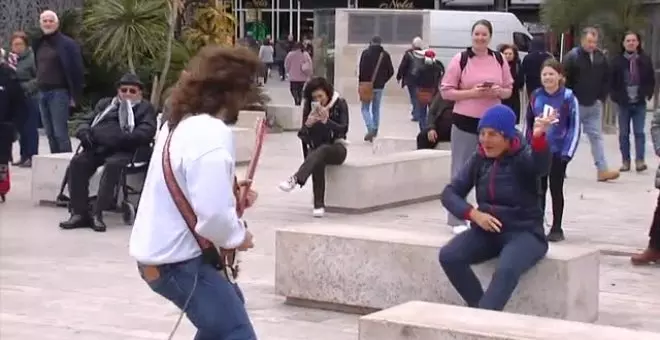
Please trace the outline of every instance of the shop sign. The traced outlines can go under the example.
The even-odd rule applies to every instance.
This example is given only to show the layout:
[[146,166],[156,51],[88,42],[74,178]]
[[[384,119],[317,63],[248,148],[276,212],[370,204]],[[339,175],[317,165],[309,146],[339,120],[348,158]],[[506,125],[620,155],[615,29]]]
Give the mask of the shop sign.
[[407,0],[391,0],[388,2],[384,2],[379,5],[379,8],[384,9],[413,9],[415,4],[411,1]]

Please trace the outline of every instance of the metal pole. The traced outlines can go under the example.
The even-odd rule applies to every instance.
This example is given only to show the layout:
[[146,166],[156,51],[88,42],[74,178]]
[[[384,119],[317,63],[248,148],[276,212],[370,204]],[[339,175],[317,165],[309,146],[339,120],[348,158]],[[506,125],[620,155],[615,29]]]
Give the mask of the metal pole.
[[236,41],[238,38],[238,0],[234,0],[232,6],[232,10],[234,18],[234,37]]
[[302,41],[301,36],[301,1],[299,0],[297,0],[297,36],[299,41]]
[[238,0],[239,8],[239,37],[242,38],[245,36],[245,13],[243,9],[243,0]]
[[276,41],[275,31],[276,23],[275,24],[276,21],[275,2],[280,0],[271,0],[271,33],[270,31],[271,39],[274,41],[272,42]]
[[289,32],[288,32],[291,36],[293,33],[293,9],[294,5],[293,4],[293,0],[289,0]]
[[280,40],[281,35],[280,30],[281,23],[280,18],[280,0],[272,0],[276,5],[275,9],[276,25],[276,40]]

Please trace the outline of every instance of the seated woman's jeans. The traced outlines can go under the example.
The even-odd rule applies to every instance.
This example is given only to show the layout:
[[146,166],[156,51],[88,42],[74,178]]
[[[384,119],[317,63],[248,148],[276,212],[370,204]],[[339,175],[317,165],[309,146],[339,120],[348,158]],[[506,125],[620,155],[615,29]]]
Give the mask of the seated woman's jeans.
[[[440,249],[439,261],[450,282],[469,306],[492,310],[502,311],[510,298],[522,275],[544,257],[548,249],[548,245],[545,240],[530,232],[513,232],[491,233],[474,226],[469,230],[456,236],[446,245]],[[481,263],[499,256],[498,263],[490,284],[484,292],[481,284],[470,266]]]
[[295,175],[296,180],[301,187],[305,184],[310,175],[312,176],[314,201],[314,208],[322,208],[326,205],[324,204],[325,190],[325,167],[328,165],[340,165],[345,161],[347,154],[346,146],[336,141],[334,143],[328,144],[324,144],[314,149],[308,151],[304,161]]

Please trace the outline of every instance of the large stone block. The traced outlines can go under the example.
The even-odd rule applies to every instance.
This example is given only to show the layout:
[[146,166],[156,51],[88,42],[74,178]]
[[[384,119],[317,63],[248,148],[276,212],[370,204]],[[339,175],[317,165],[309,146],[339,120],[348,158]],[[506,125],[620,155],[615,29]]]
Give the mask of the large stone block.
[[345,164],[338,166],[327,166],[326,171],[326,178],[327,184],[325,198],[326,210],[345,213],[361,213],[425,201],[438,198],[443,186],[450,181],[450,153],[445,151],[425,150],[411,151],[360,159],[348,160]]
[[[65,175],[71,159],[75,153],[59,153],[57,154],[41,154],[33,156],[33,162],[31,170],[31,192],[33,204],[51,204],[55,202],[61,187],[62,181]],[[90,195],[96,195],[100,178],[102,168],[99,168],[90,181]],[[68,189],[64,193],[68,195]]]
[[624,339],[647,340],[660,340],[660,333],[656,333],[587,323],[499,312],[463,307],[417,301],[412,301],[385,310],[361,317],[359,321],[359,340],[435,340],[442,339],[465,340],[576,340],[620,340]]
[[255,145],[255,128],[248,128],[232,127],[233,135],[234,137],[236,165],[242,165],[247,164],[251,159],[252,155]]
[[[360,225],[331,224],[327,225],[306,225],[298,227],[281,229],[276,232],[276,270],[275,287],[277,293],[287,297],[289,302],[321,308],[363,313],[391,307],[403,303],[414,300],[463,305],[463,301],[449,282],[438,262],[438,252],[440,247],[448,242],[451,237],[414,231],[371,228]],[[570,320],[590,322],[596,320],[598,312],[599,276],[599,251],[565,245],[552,244],[546,257],[524,275],[505,309],[509,312]],[[496,259],[473,267],[484,286],[489,283],[497,263]]]
[[260,118],[265,119],[266,115],[265,111],[241,110],[239,113],[238,120],[234,126],[240,128],[255,129],[256,125],[256,121]]
[[271,105],[273,104],[267,106],[267,111],[269,116],[273,118],[276,125],[285,131],[295,131],[299,130],[302,125],[302,106],[284,105]]
[[[373,154],[378,155],[384,155],[401,152],[416,150],[417,148],[417,143],[415,138],[401,137],[390,137],[387,136],[383,137],[377,137],[374,141],[372,145]],[[446,142],[438,143],[435,149],[440,150],[451,151],[450,143]]]

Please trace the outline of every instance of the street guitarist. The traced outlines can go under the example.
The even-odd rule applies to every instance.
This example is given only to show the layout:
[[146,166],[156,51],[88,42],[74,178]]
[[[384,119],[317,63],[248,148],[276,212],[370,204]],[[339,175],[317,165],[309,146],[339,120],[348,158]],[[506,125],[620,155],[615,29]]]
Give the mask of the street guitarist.
[[130,253],[137,261],[140,275],[153,291],[169,300],[182,310],[197,329],[196,340],[217,340],[221,339],[256,340],[256,336],[245,308],[241,291],[226,272],[226,264],[218,248],[243,251],[253,248],[253,237],[238,212],[254,204],[257,194],[248,187],[244,200],[238,201],[235,195],[235,185],[246,185],[235,179],[235,148],[230,125],[237,120],[239,109],[254,88],[252,80],[260,69],[260,62],[252,52],[245,48],[204,47],[191,62],[187,72],[182,75],[171,96],[171,111],[166,123],[159,133],[147,175],[130,241]]

